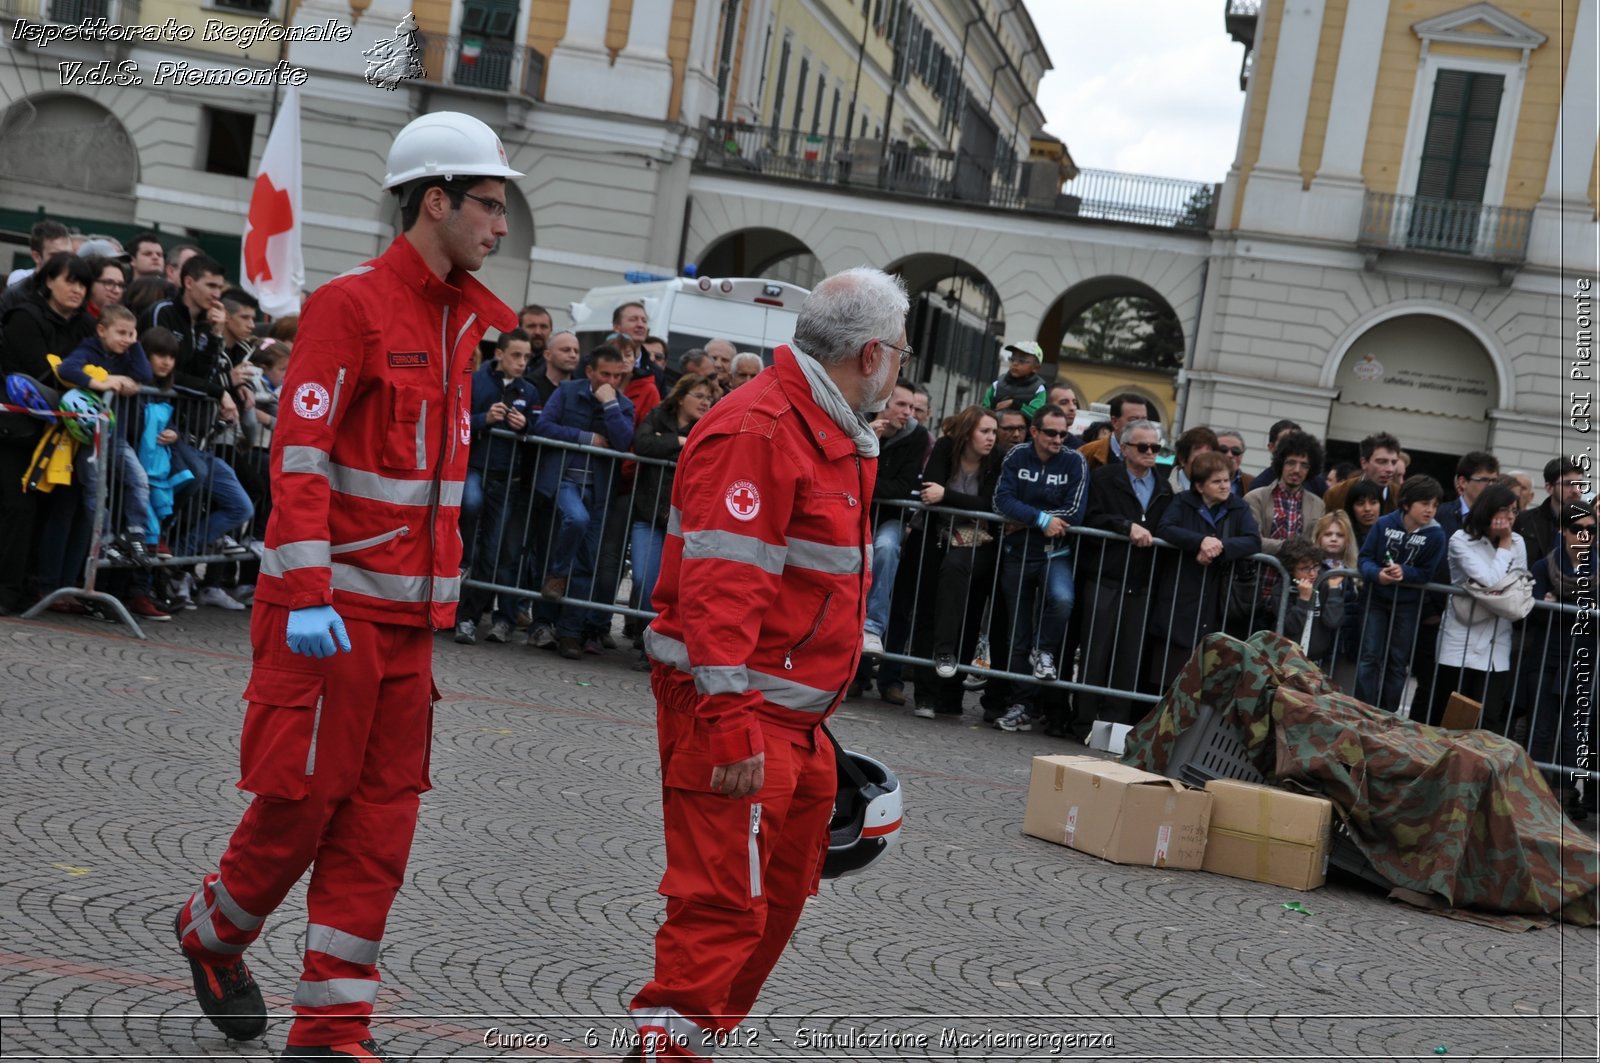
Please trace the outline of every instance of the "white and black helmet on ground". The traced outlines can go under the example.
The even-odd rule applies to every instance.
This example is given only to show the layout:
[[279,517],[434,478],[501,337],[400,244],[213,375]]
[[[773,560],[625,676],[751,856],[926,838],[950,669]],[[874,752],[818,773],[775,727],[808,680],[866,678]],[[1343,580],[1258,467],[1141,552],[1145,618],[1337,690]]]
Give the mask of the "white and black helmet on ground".
[[902,800],[900,784],[892,771],[880,761],[860,753],[846,750],[834,739],[838,778],[838,787],[831,820],[829,844],[822,871],[822,878],[833,879],[857,873],[896,845],[902,822]]
[[412,190],[438,183],[472,182],[486,177],[511,179],[524,176],[510,166],[501,140],[491,127],[473,116],[458,112],[443,111],[423,115],[408,123],[396,136],[389,151],[382,189],[395,192],[403,201],[409,198]]

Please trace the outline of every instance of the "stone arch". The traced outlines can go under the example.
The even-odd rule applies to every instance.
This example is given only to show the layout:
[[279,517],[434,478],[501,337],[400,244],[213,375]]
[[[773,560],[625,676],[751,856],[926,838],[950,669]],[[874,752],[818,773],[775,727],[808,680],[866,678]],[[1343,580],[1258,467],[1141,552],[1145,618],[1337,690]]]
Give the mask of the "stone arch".
[[[1106,299],[1125,296],[1135,296],[1146,299],[1171,312],[1178,328],[1179,364],[1187,347],[1183,325],[1171,303],[1162,293],[1143,281],[1129,276],[1108,274],[1087,278],[1070,287],[1053,303],[1040,322],[1038,341],[1044,350],[1047,361],[1056,361],[1067,333],[1067,328],[1080,314]],[[1179,365],[1168,367],[1175,370]]]
[[907,325],[908,341],[918,354],[902,375],[928,387],[934,408],[946,413],[980,399],[986,384],[995,377],[999,364],[998,350],[1006,328],[1000,293],[981,268],[957,256],[943,253],[921,252],[905,255],[886,266],[886,271],[898,275],[905,284],[912,303]]
[[119,117],[93,99],[65,92],[50,92],[22,98],[0,114],[0,184],[10,185],[13,194],[39,189],[50,194],[55,202],[80,197],[93,207],[93,214],[106,220],[134,222],[135,193],[140,173],[138,149]]
[[1455,306],[1426,300],[1402,300],[1386,304],[1363,315],[1349,326],[1330,350],[1319,377],[1319,388],[1334,388],[1344,360],[1358,340],[1375,326],[1392,319],[1410,315],[1427,315],[1442,318],[1460,327],[1472,335],[1489,359],[1497,376],[1496,409],[1515,409],[1515,377],[1506,354],[1496,335],[1475,318]]
[[817,257],[804,241],[782,230],[769,227],[752,227],[735,230],[719,236],[703,249],[695,263],[700,275],[714,277],[762,277],[796,284],[807,289],[813,287],[824,275]]

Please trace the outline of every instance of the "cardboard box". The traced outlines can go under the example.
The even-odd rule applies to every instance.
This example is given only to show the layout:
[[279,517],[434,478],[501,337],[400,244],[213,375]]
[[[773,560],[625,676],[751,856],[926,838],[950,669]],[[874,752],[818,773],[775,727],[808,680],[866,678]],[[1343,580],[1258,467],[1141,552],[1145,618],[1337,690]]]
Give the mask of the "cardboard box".
[[1322,798],[1234,780],[1218,779],[1207,782],[1206,789],[1213,798],[1202,869],[1215,873],[1302,890],[1316,889],[1325,882],[1329,856],[1333,813],[1332,802]]
[[1482,703],[1469,698],[1457,691],[1450,694],[1440,725],[1447,729],[1474,729],[1478,727],[1483,708]]
[[1131,725],[1106,721],[1096,721],[1092,724],[1088,742],[1089,748],[1120,755],[1124,752],[1126,736],[1133,730]]
[[1202,790],[1186,788],[1181,782],[1092,756],[1035,756],[1023,829],[1025,833],[1115,862],[1181,869],[1198,869],[1202,864],[1212,797]]

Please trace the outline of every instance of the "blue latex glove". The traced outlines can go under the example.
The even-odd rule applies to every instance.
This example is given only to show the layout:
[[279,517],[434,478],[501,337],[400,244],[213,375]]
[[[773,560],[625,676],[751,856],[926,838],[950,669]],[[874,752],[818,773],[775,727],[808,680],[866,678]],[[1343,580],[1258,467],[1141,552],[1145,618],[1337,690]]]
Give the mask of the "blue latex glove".
[[338,651],[351,652],[351,645],[343,621],[332,607],[325,605],[292,610],[288,618],[286,635],[288,647],[294,653],[320,659],[332,656]]

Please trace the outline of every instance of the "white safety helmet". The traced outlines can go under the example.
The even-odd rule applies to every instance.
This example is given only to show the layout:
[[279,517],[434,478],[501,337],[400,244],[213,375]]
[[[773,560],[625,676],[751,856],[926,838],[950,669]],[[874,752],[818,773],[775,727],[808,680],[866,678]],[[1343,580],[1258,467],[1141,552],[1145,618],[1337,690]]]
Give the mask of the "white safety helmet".
[[506,153],[498,136],[487,124],[467,114],[446,111],[426,114],[410,122],[396,136],[388,154],[386,175],[382,187],[386,192],[417,180],[465,177],[489,177],[516,178],[524,175],[509,166]]
[[838,787],[831,820],[829,845],[822,871],[822,878],[837,878],[857,873],[896,845],[902,822],[902,799],[900,785],[895,775],[886,765],[864,754],[846,750],[836,744]]

